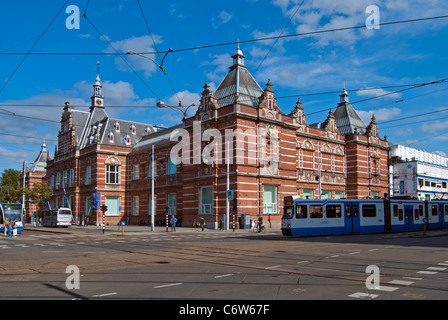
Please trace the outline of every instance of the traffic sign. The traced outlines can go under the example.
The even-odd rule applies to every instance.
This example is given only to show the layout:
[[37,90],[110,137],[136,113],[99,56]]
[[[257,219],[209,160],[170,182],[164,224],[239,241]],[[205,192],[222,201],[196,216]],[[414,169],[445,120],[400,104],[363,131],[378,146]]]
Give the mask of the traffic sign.
[[227,190],[227,197],[229,200],[233,199],[233,190]]

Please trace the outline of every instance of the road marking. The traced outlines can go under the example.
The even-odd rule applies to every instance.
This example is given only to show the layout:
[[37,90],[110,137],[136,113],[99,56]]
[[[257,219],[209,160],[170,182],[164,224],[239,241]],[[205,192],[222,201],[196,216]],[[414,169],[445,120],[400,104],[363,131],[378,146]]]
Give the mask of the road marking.
[[264,269],[272,269],[281,267],[281,265],[277,265],[275,266],[267,267]]
[[376,290],[383,291],[392,292],[399,289],[400,288],[395,287],[381,286],[377,286],[379,287],[374,287],[371,289]]
[[428,267],[427,270],[439,271],[443,271],[447,269],[446,268],[440,267]]
[[423,280],[423,278],[415,277],[403,277],[404,279],[417,280]]
[[358,292],[350,295],[349,296],[349,297],[358,298],[366,298],[373,299],[379,296],[375,294],[369,294],[361,292]]
[[447,266],[448,266],[448,263],[438,263],[438,265]]
[[174,283],[173,284],[169,284],[157,286],[153,287],[155,288],[161,288],[180,285],[183,283]]
[[330,256],[330,258],[335,258],[340,256],[338,255],[332,255],[334,256]]
[[393,280],[388,283],[390,284],[401,285],[408,286],[414,283],[413,281],[397,280]]
[[115,292],[111,292],[113,293],[108,293],[96,295],[92,296],[94,297],[101,297],[114,295],[118,294]]
[[296,263],[298,264],[307,263],[310,261],[300,261],[298,262]]
[[220,278],[234,275],[232,274],[223,274],[225,275],[220,275],[213,277],[216,278]]
[[437,274],[437,272],[431,271],[419,271],[416,273],[423,274],[432,275]]
[[373,248],[375,249],[369,249],[368,251],[370,252],[380,250],[377,248]]
[[349,255],[359,254],[362,252],[352,252],[348,254],[351,254]]

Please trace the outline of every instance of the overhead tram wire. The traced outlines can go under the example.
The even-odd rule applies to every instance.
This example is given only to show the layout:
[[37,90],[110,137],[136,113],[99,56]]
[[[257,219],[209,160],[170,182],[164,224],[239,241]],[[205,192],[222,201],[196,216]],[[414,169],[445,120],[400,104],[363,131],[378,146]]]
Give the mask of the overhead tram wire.
[[[2,93],[5,88],[12,78],[13,77],[30,54],[31,52],[41,39],[48,30],[57,17],[60,13],[65,7],[69,0],[67,0],[50,22],[31,47],[25,55],[11,74],[0,88],[0,94]],[[12,114],[14,114],[14,113],[8,110],[2,109],[0,109],[0,110],[8,112]]]
[[[266,37],[260,38],[228,42],[206,45],[177,49],[172,49],[172,53],[180,52],[211,48],[216,47],[234,45],[244,43],[249,43],[261,41],[265,41],[285,38],[304,36],[333,32],[351,30],[365,28],[365,24],[361,25],[321,30],[300,33],[278,36]],[[126,55],[126,52],[104,53],[106,52],[34,52],[36,53],[28,53],[34,55],[121,55]],[[381,27],[389,25],[417,22],[448,18],[448,15],[443,15],[441,16],[437,16],[404,20],[385,22],[380,23],[382,24],[372,24],[372,26],[380,25]],[[168,49],[164,51],[142,52],[135,52],[138,54],[150,54],[167,53]],[[0,55],[18,55],[27,54],[22,52],[11,52],[13,53],[3,52]]]
[[268,55],[269,55],[273,48],[277,43],[279,39],[294,17],[298,12],[302,6],[305,0],[302,0],[302,1],[298,7],[290,18],[288,22],[281,31],[279,35],[276,37],[274,42],[262,60],[254,72],[253,75],[255,75],[258,71],[261,66],[264,62]]
[[[138,5],[143,18],[147,29],[156,50],[158,58],[159,58],[160,64],[162,67],[165,58],[168,53],[172,51],[170,49],[166,52],[164,57],[162,59],[156,43],[156,42],[151,31],[149,27],[149,24],[142,7],[140,1],[141,0],[137,0]],[[177,93],[172,82],[165,69],[163,69],[165,75],[171,87],[179,102],[179,105],[181,105],[181,101]]]
[[160,100],[159,96],[154,91],[135,70],[124,57],[120,54],[118,52],[108,39],[104,35],[87,16],[85,12],[82,16],[83,17],[87,20],[104,41],[105,40],[115,53],[117,55],[122,59],[129,68],[139,79],[151,93],[155,96]]
[[[355,104],[380,98],[386,96],[413,89],[420,88],[426,86],[435,84],[446,83],[448,82],[448,78],[444,78],[442,79],[430,82],[413,85],[411,87],[402,89],[400,90],[393,91],[373,97],[367,98],[362,100],[354,101],[356,102],[351,102],[352,105]],[[306,114],[307,116],[319,113],[325,112],[331,109],[332,108],[327,108]],[[382,87],[379,87],[375,89],[379,89]],[[352,91],[356,91],[354,90],[349,90]],[[381,88],[385,88],[387,87],[383,87]]]

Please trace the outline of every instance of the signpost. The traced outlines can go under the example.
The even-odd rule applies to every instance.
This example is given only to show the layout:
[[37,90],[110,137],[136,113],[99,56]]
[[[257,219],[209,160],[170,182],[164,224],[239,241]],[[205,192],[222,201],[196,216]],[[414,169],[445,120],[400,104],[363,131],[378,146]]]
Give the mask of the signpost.
[[105,231],[105,225],[104,221],[105,217],[105,212],[107,212],[107,205],[103,205],[101,206],[102,216],[102,232],[104,235]]

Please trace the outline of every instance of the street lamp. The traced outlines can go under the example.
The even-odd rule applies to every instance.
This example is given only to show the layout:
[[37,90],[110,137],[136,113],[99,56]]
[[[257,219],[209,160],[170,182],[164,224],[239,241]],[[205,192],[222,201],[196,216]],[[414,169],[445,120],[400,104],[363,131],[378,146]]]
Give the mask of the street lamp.
[[[187,117],[187,112],[190,107],[195,106],[195,104],[194,103],[186,107],[181,105],[181,103],[180,101],[178,106],[174,106],[166,105],[163,101],[159,100],[156,104],[157,107],[160,108],[170,108],[176,110],[177,110],[182,113],[183,117],[183,119],[184,121]],[[184,108],[186,109],[181,109]]]
[[168,53],[174,51],[170,48],[166,53],[163,58],[160,65],[153,59],[144,55],[128,50],[126,53],[127,54],[137,55],[141,57],[145,58],[151,61],[157,65],[163,72],[166,76],[166,72],[165,69],[163,65],[164,60]]

